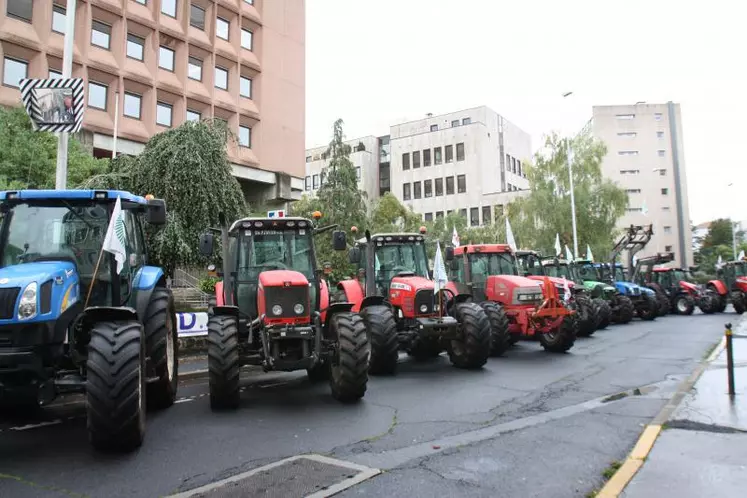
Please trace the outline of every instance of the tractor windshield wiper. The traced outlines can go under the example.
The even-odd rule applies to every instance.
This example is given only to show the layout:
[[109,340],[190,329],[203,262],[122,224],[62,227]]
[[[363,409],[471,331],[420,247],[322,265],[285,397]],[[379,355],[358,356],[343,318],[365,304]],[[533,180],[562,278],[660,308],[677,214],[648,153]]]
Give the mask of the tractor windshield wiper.
[[87,221],[78,213],[75,210],[68,202],[63,200],[62,202],[67,209],[77,218],[83,222],[88,228],[92,230],[94,227]]

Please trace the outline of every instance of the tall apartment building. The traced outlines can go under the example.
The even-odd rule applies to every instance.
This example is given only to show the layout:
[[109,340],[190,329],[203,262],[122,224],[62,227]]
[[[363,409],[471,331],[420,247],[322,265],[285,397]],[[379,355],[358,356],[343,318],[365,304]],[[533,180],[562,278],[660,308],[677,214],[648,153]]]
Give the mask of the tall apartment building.
[[[239,142],[227,147],[233,170],[248,199],[280,204],[300,197],[304,186],[305,80],[305,0],[99,0],[77,2],[75,23],[73,76],[86,80],[86,107],[81,140],[91,146],[98,157],[112,155],[115,116],[118,116],[117,153],[138,154],[151,136],[192,119],[213,118],[225,120]],[[4,85],[0,88],[0,104],[10,106],[20,105],[19,79],[61,77],[66,11],[66,0],[0,0],[0,58]]]
[[681,113],[680,105],[670,102],[664,104],[639,103],[634,105],[593,106],[593,135],[602,140],[608,148],[602,167],[604,175],[625,188],[629,196],[629,204],[624,215],[619,222],[619,227],[653,224],[654,236],[645,249],[639,253],[639,257],[665,251],[673,251],[678,265],[693,265],[693,254],[684,155]]

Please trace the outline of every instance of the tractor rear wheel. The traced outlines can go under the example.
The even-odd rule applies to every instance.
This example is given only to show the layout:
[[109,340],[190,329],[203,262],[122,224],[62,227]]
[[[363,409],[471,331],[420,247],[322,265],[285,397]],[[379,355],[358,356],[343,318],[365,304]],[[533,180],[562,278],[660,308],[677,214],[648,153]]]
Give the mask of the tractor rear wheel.
[[485,365],[490,354],[491,340],[491,326],[486,314],[480,306],[472,302],[466,302],[455,305],[455,317],[459,324],[462,338],[450,341],[448,352],[451,362],[456,368],[473,369],[480,368]]
[[717,296],[710,292],[706,291],[701,297],[698,303],[698,306],[703,314],[712,314],[716,312],[719,304]]
[[577,294],[575,297],[576,308],[578,316],[578,331],[577,336],[582,337],[589,337],[595,332],[597,324],[596,323],[596,313],[591,299],[587,296],[583,294]]
[[364,308],[360,313],[368,333],[371,351],[369,369],[370,375],[390,375],[396,372],[399,346],[395,321],[391,308],[381,305],[374,305]]
[[573,345],[576,338],[577,318],[575,314],[565,316],[559,327],[554,330],[544,333],[537,334],[540,342],[545,351],[556,353],[566,353]]
[[596,328],[599,330],[604,329],[608,327],[611,321],[611,309],[609,303],[605,300],[601,298],[594,298],[593,302],[595,306]]
[[173,295],[169,289],[156,287],[151,295],[150,301],[143,318],[145,331],[146,349],[148,355],[157,380],[148,384],[147,389],[147,395],[148,405],[158,409],[170,407],[175,402],[178,385],[178,364],[179,344]]
[[490,323],[491,337],[490,356],[500,356],[510,347],[509,320],[503,308],[497,303],[490,301],[485,301],[479,304],[484,311]]
[[633,318],[635,313],[635,309],[633,304],[629,297],[621,295],[617,297],[618,303],[618,307],[617,311],[616,322],[622,324],[626,324],[630,322]]
[[240,401],[240,368],[238,326],[236,318],[231,316],[211,316],[208,323],[208,360],[210,403],[212,410],[231,409],[238,408]]
[[333,398],[343,402],[351,402],[356,401],[363,397],[367,388],[370,351],[365,324],[359,315],[351,312],[340,312],[331,317],[329,328],[331,336],[337,339],[337,356],[336,361],[332,362],[329,369],[330,373],[329,382]]
[[97,449],[104,451],[131,451],[141,446],[145,436],[146,400],[146,355],[143,325],[136,321],[97,322],[91,329],[88,347],[86,390],[87,425],[91,443]]
[[656,298],[658,303],[659,309],[658,316],[664,316],[670,313],[670,308],[671,304],[669,299],[664,293],[656,292]]
[[674,306],[675,313],[681,315],[691,315],[694,311],[695,305],[694,301],[692,297],[686,294],[680,294],[675,297]]
[[740,315],[744,313],[747,308],[747,297],[740,291],[735,291],[731,293],[732,304],[736,313]]
[[649,321],[653,320],[657,317],[658,313],[658,303],[656,299],[653,295],[647,294],[642,294],[641,298],[641,302],[636,310],[638,317],[645,321]]

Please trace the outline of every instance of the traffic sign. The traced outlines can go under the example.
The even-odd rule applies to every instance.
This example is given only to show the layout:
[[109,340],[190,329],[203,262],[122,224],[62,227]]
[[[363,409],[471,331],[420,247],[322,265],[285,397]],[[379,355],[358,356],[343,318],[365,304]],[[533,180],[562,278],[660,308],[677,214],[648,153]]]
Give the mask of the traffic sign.
[[21,96],[28,114],[32,121],[35,130],[39,131],[60,132],[76,132],[80,130],[82,124],[84,111],[84,81],[80,78],[54,78],[50,79],[20,79]]

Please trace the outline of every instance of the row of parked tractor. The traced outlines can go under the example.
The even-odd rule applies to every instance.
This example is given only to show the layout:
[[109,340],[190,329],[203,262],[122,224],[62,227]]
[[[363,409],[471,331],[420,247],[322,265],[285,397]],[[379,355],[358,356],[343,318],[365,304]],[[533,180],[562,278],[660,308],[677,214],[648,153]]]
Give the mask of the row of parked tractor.
[[[541,257],[532,251],[515,252],[505,244],[480,244],[446,248],[446,278],[434,281],[427,256],[425,228],[418,233],[366,234],[349,244],[346,232],[333,225],[320,227],[321,212],[309,218],[248,218],[230,221],[219,215],[220,226],[200,236],[200,253],[211,258],[219,245],[222,264],[208,323],[208,380],[211,409],[236,409],[240,402],[240,372],[248,364],[266,371],[305,371],[311,381],[328,381],[333,398],[352,403],[365,395],[370,374],[395,374],[401,350],[418,359],[432,358],[446,351],[454,367],[480,369],[491,355],[500,355],[521,339],[537,340],[548,352],[568,352],[578,336],[589,335],[611,323],[627,323],[635,316],[651,321],[665,310],[659,295],[668,295],[667,308],[688,312],[671,293],[680,292],[657,275],[666,273],[653,266],[645,287],[616,279],[617,266]],[[0,193],[0,406],[4,409],[37,409],[64,393],[85,394],[89,437],[96,449],[131,450],[140,446],[145,438],[146,406],[164,409],[174,404],[178,386],[178,343],[174,302],[162,269],[149,265],[142,224],[165,225],[167,208],[164,201],[119,191],[72,190],[64,191],[25,190]],[[317,262],[315,245],[322,234],[330,232],[333,249],[348,252],[350,262],[363,270],[363,280],[348,279],[331,288]],[[738,312],[744,311],[744,262],[726,265],[724,282],[712,282],[712,292],[694,287],[699,306],[705,306],[700,294],[718,293],[715,310],[722,310],[729,298]]]

